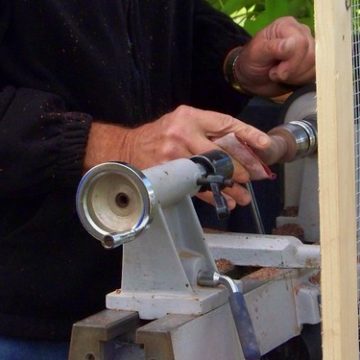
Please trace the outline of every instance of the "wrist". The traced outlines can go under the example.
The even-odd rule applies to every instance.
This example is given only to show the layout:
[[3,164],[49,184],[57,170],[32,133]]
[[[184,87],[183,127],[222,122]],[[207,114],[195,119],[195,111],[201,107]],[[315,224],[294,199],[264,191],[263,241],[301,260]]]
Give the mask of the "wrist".
[[127,136],[128,129],[122,127],[118,125],[94,121],[91,126],[89,133],[85,154],[83,165],[84,170],[86,171],[98,164],[109,161],[129,161],[128,156],[129,151],[125,145]]
[[239,60],[243,47],[241,46],[233,49],[228,53],[225,59],[223,69],[225,80],[229,83],[232,88],[241,93],[247,95],[252,96],[251,91],[247,90],[243,83],[239,79],[239,70],[238,72],[239,64]]

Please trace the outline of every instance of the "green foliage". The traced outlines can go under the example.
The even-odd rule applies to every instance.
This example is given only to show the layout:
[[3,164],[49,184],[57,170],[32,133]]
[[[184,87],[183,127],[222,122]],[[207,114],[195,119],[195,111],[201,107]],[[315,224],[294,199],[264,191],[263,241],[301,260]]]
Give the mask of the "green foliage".
[[283,16],[293,16],[303,23],[309,26],[313,32],[314,26],[314,19],[313,0],[208,0],[209,3],[217,9],[231,16],[235,22],[243,26],[249,33],[253,35],[261,29],[276,19]]
[[360,0],[352,0],[352,13],[353,19],[352,23],[353,27],[353,32],[358,35],[360,32]]

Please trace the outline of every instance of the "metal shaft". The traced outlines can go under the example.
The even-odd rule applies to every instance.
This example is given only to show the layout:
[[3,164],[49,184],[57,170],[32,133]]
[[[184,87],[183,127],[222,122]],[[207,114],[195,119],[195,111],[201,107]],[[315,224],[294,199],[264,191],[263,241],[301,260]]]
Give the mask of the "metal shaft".
[[258,205],[253,188],[252,184],[253,183],[249,182],[246,185],[247,189],[250,194],[252,198],[252,200],[250,204],[252,213],[256,228],[258,234],[265,234],[265,231],[261,216]]
[[252,321],[248,310],[244,295],[232,278],[215,272],[207,271],[200,271],[198,275],[198,284],[202,286],[217,286],[220,284],[224,285],[229,290],[229,303],[233,316],[236,328],[244,355],[245,360],[260,360],[261,355]]

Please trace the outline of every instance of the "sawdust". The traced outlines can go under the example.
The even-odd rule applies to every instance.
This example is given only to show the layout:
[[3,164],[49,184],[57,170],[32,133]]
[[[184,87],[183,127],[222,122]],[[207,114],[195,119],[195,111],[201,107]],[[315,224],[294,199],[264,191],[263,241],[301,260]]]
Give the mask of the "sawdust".
[[304,241],[304,231],[302,227],[300,225],[291,223],[289,224],[285,224],[279,227],[273,229],[272,232],[273,235],[287,235],[296,237],[302,241]]
[[290,206],[288,207],[287,207],[283,210],[281,215],[283,216],[292,217],[296,217],[298,214],[298,210],[299,210],[297,206]]
[[224,258],[220,258],[215,260],[215,263],[220,274],[225,274],[233,270],[234,268],[234,264],[230,261]]
[[282,271],[281,269],[275,268],[262,268],[248,275],[247,276],[248,279],[264,281],[262,280],[268,280],[274,278],[276,278]]
[[309,282],[315,285],[319,285],[320,283],[320,270],[318,273],[309,278]]

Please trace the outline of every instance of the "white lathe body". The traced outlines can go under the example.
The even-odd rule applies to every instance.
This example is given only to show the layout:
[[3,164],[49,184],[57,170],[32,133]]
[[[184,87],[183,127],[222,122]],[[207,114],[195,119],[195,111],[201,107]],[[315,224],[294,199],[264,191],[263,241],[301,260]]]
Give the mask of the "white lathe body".
[[[126,164],[111,162],[94,167],[85,175],[79,187],[77,202],[79,216],[85,228],[107,248],[123,246],[122,288],[106,295],[106,312],[74,325],[69,359],[138,359],[215,360],[256,359],[301,333],[304,326],[320,324],[318,273],[320,260],[319,245],[305,244],[295,237],[285,236],[224,233],[204,234],[192,204],[191,197],[206,185],[218,194],[217,209],[221,216],[224,211],[220,191],[231,177],[231,167],[226,154],[220,152],[213,154],[206,154],[190,159],[178,159],[141,172]],[[246,315],[239,320],[231,304],[231,287],[222,286],[214,280],[212,286],[204,286],[200,273],[218,274],[214,259],[228,259],[236,267],[252,267],[251,272],[234,281],[235,286],[246,301],[241,305]],[[299,217],[294,221],[309,229],[310,243],[317,235],[318,216],[303,220],[302,209],[308,207],[303,194],[298,197]],[[301,172],[311,172],[311,181],[315,181],[314,166],[317,158],[312,154],[309,166],[303,163]],[[314,193],[314,188],[307,188],[308,173],[303,181],[295,184],[300,189]],[[131,345],[124,333],[136,334],[136,342],[145,346]],[[301,110],[290,114],[295,120],[304,118]],[[314,103],[314,93],[310,91],[304,102]],[[241,328],[241,320],[250,326],[250,333]],[[252,355],[250,342],[255,342],[257,355]],[[105,321],[109,326],[99,330],[97,324]],[[295,220],[284,217],[279,220],[281,224]],[[122,331],[120,327],[126,328],[131,323],[130,329]],[[310,106],[311,115],[316,112]]]

